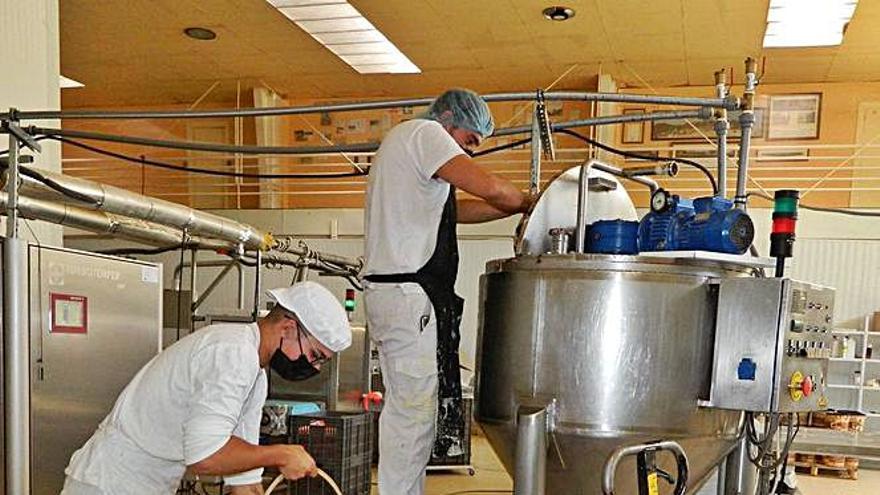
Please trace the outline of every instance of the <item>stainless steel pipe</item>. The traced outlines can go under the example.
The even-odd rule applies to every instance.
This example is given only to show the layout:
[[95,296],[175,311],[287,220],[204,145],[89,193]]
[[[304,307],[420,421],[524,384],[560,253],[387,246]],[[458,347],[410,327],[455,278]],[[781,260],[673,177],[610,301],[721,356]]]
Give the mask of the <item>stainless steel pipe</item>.
[[[0,121],[14,117],[21,120],[67,119],[133,119],[249,117],[311,114],[418,106],[425,106],[434,101],[433,97],[366,102],[268,108],[207,110],[193,111],[116,111],[94,110],[58,111],[21,111],[0,113]],[[548,92],[544,94],[545,100],[590,102],[594,101],[708,107],[721,107],[733,110],[738,108],[738,101],[733,98],[701,98],[593,92]],[[488,102],[517,101],[530,101],[535,99],[535,93],[531,91],[482,95],[483,99]]]
[[582,164],[580,169],[578,194],[577,211],[575,234],[575,253],[584,253],[586,241],[586,211],[589,192],[589,172],[593,162]]
[[746,210],[748,199],[746,193],[747,186],[750,144],[754,122],[754,102],[757,84],[757,61],[750,57],[745,60],[745,86],[743,94],[742,111],[740,115],[741,133],[740,150],[736,189],[734,198],[735,208]]
[[[25,218],[44,221],[100,234],[108,234],[125,239],[154,246],[167,246],[181,243],[181,233],[166,227],[148,222],[96,211],[84,209],[69,205],[20,196],[18,202],[18,210],[21,216]],[[190,242],[205,249],[222,250],[234,250],[236,244],[226,241],[193,236]],[[7,208],[9,202],[7,193],[0,193],[0,208]]]
[[[44,176],[71,190],[94,199],[96,204],[87,206],[107,212],[188,231],[192,235],[210,237],[242,245],[247,249],[256,250],[265,250],[272,246],[271,236],[250,226],[216,215],[200,211],[175,203],[130,192],[120,188],[39,169],[34,169]],[[82,202],[70,198],[29,177],[21,177],[21,194],[35,198],[82,206]],[[4,181],[8,178],[4,173]]]
[[547,434],[547,412],[546,408],[520,406],[517,416],[516,465],[514,476],[514,495],[544,495],[546,486]]
[[4,434],[5,442],[5,494],[10,495],[30,494],[30,447],[31,443],[30,402],[30,362],[29,331],[26,314],[28,301],[26,272],[27,268],[27,241],[17,237],[7,237],[3,243],[3,325],[3,357],[4,365],[3,396],[5,424]]
[[[298,146],[290,147],[268,146],[232,145],[174,140],[162,140],[130,136],[124,136],[86,131],[53,128],[32,127],[28,130],[35,134],[39,134],[156,147],[185,150],[227,153],[258,154],[281,154],[288,155],[334,153],[363,153],[375,151],[379,146],[375,143],[361,143],[326,146]],[[712,113],[709,108],[701,108],[697,110],[689,110],[605,116],[558,123],[550,125],[553,131],[579,127],[616,124],[630,122],[671,120],[684,118],[705,119],[710,118]],[[497,137],[532,132],[532,125],[496,129],[492,136]]]

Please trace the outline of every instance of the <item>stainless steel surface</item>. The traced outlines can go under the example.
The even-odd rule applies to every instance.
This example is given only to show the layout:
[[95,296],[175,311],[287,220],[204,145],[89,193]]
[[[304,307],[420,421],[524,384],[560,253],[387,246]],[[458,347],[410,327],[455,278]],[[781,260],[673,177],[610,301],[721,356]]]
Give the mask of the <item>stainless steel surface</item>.
[[547,426],[548,416],[546,407],[537,407],[521,406],[517,412],[516,463],[516,468],[514,474],[514,495],[544,495],[546,486],[547,436]]
[[[578,166],[567,170],[552,180],[544,190],[529,214],[524,217],[517,230],[518,234],[515,244],[516,254],[541,254],[551,251],[552,245],[548,233],[551,228],[561,228],[575,230],[577,222],[577,208],[579,193],[579,173],[582,167]],[[616,190],[590,191],[590,203],[586,213],[586,224],[599,220],[610,219],[637,220],[637,216],[635,208],[627,192],[614,176],[597,168],[605,164],[591,160],[593,165],[589,173],[590,179],[597,178],[617,184]]]
[[757,481],[757,471],[755,467],[749,460],[747,454],[747,446],[746,439],[743,437],[729,454],[723,463],[719,465],[719,475],[717,491],[717,495],[754,495]]
[[[291,107],[207,110],[193,111],[117,111],[95,110],[57,111],[16,111],[16,117],[23,120],[66,119],[125,119],[148,118],[206,118],[286,115],[396,108],[410,106],[425,106],[430,104],[434,97],[353,103],[331,104]],[[723,107],[733,110],[738,108],[738,102],[731,98],[698,98],[610,93],[566,92],[545,92],[544,96],[545,100],[598,101],[690,106]],[[488,102],[513,101],[532,101],[535,97],[535,92],[520,92],[482,95],[483,99]],[[5,120],[10,118],[12,112],[2,112],[0,119]]]
[[30,367],[27,316],[27,242],[17,237],[10,237],[3,241],[3,372],[4,439],[5,494],[30,494],[31,486],[31,442],[32,424]]
[[[162,305],[161,265],[61,249],[31,246],[29,251],[31,352],[35,374],[33,382],[33,495],[56,495],[62,487],[65,468],[73,452],[84,444],[110,409],[121,391],[143,365],[155,356],[160,348]],[[86,333],[64,333],[52,331],[53,312],[51,295],[55,293],[86,297]]]
[[[117,237],[156,246],[165,246],[179,244],[181,240],[181,232],[153,223],[58,203],[21,196],[18,199],[18,208],[20,215],[24,218],[40,220],[80,229],[100,234],[110,234]],[[234,250],[235,243],[201,237],[190,238],[190,241],[206,249],[219,250]],[[0,208],[8,207],[8,195],[4,192],[0,192]]]
[[[834,290],[788,279],[765,278],[755,279],[722,280],[719,288],[711,398],[710,402],[713,407],[761,412],[802,412],[826,409],[828,404],[826,395],[827,371],[832,339]],[[796,393],[796,374],[811,378],[815,388],[809,396]],[[737,371],[746,364],[754,365],[753,377],[743,376]]]
[[571,231],[563,228],[553,228],[549,230],[551,242],[551,252],[554,254],[567,254],[570,250]]
[[[734,446],[742,413],[697,407],[699,400],[708,398],[712,364],[714,309],[707,281],[720,278],[748,276],[752,268],[717,261],[677,260],[634,256],[570,255],[527,256],[490,262],[481,281],[481,324],[479,333],[477,417],[497,454],[511,473],[515,466],[516,414],[520,405],[556,400],[557,406],[550,420],[553,442],[547,463],[547,493],[594,494],[601,492],[601,472],[607,457],[618,447],[663,439],[677,441],[690,457],[692,486],[698,487]],[[624,459],[614,485],[623,493],[635,493],[634,462]],[[662,458],[661,467],[671,470],[669,459]]]
[[587,222],[586,224],[589,189],[588,183],[590,170],[589,164],[584,164],[580,166],[579,175],[575,233],[575,253],[585,253],[586,233]]
[[672,453],[676,459],[677,471],[675,488],[674,493],[681,495],[687,486],[688,476],[688,468],[689,464],[686,454],[682,448],[678,443],[671,441],[665,441],[646,444],[633,445],[620,447],[613,452],[608,459],[603,470],[602,489],[604,495],[613,495],[616,493],[614,487],[614,481],[617,469],[622,459],[628,456],[635,456],[644,451],[651,448]]
[[717,262],[758,269],[763,268],[772,268],[775,264],[775,259],[748,255],[738,255],[705,251],[662,251],[658,252],[643,252],[642,256],[649,256],[653,258],[668,258],[676,260],[691,260],[707,262]]
[[[131,192],[120,188],[39,169],[40,173],[65,187],[95,199],[98,203],[94,208],[107,212],[188,231],[192,235],[205,236],[242,244],[249,249],[266,249],[271,242],[271,236],[253,227],[227,218],[197,210],[175,203]],[[26,177],[22,179],[21,191],[22,195],[64,203],[70,203],[75,201],[49,188],[38,181]]]
[[677,176],[679,169],[677,162],[673,161],[662,163],[657,163],[649,165],[633,167],[628,167],[622,170],[624,176],[628,178],[644,176],[657,176],[659,175],[673,177]]
[[[202,303],[211,295],[218,285],[222,282],[225,277],[232,269],[234,267],[238,266],[240,271],[240,266],[238,262],[234,260],[232,260],[226,263],[226,264],[219,274],[215,277],[202,294],[199,294],[197,299],[193,302],[192,307],[194,313]],[[195,281],[193,280],[190,287],[195,288]],[[196,298],[191,294],[190,299]],[[195,258],[195,251],[193,251],[193,255]]]

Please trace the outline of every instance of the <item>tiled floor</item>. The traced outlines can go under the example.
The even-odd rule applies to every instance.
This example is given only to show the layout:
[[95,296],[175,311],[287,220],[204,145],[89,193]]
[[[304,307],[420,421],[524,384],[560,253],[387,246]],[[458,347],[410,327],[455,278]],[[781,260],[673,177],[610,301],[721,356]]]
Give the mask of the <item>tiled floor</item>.
[[[476,472],[474,476],[469,476],[466,471],[459,471],[443,473],[434,472],[428,475],[426,495],[489,495],[497,493],[511,493],[512,481],[489,446],[485,438],[476,430],[472,445],[472,459]],[[811,477],[807,475],[798,475],[799,487],[803,495],[880,495],[880,471],[865,470],[861,469],[858,480],[848,480],[831,477]],[[377,495],[378,491],[374,485],[372,493]]]

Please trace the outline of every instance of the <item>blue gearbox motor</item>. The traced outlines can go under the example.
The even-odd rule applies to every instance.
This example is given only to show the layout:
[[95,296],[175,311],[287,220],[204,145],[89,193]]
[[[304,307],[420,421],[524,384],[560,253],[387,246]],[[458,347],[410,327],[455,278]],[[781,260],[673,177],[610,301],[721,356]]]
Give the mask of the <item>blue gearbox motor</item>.
[[651,211],[641,221],[639,227],[639,251],[663,251],[696,250],[735,254],[743,254],[750,246],[754,237],[754,226],[749,216],[742,210],[734,209],[732,201],[718,197],[706,197],[690,200],[671,195],[665,190],[659,189],[651,196]]

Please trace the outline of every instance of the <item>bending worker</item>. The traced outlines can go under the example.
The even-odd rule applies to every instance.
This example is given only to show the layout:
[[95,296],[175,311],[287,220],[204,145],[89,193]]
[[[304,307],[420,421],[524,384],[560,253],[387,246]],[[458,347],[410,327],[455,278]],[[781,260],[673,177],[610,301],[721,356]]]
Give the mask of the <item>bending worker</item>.
[[262,467],[277,467],[287,479],[316,475],[315,461],[300,445],[258,446],[261,412],[267,393],[267,378],[265,369],[268,365],[286,380],[301,380],[314,376],[330,358],[351,344],[351,331],[344,309],[332,293],[316,282],[303,282],[267,292],[276,304],[267,316],[249,324],[216,324],[197,331],[176,342],[147,363],[121,393],[112,410],[85,445],[74,453],[65,472],[67,476],[62,495],[174,495],[186,470],[202,475],[223,475],[233,494],[262,494]]
[[[424,472],[432,452],[438,457],[461,455],[464,429],[462,406],[458,348],[463,301],[454,291],[458,265],[456,224],[485,222],[526,211],[531,201],[510,182],[490,174],[468,156],[495,127],[488,106],[475,92],[455,88],[444,93],[433,102],[425,116],[399,124],[387,134],[375,156],[366,192],[365,303],[370,335],[378,348],[386,393],[379,426],[379,491],[381,495],[418,495],[424,492]],[[456,200],[456,187],[480,199]]]

